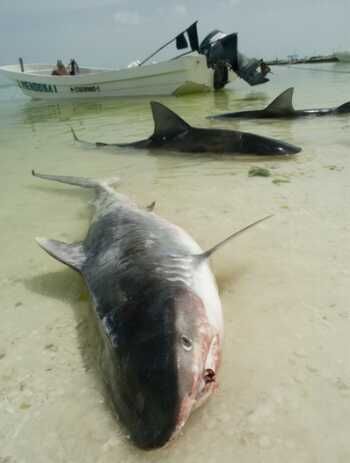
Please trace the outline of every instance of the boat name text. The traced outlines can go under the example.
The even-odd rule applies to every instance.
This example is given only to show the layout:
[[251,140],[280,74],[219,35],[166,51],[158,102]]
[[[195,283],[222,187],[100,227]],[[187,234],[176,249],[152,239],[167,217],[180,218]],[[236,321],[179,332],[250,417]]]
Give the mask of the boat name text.
[[22,81],[18,80],[17,82],[19,87],[23,89],[38,92],[53,93],[57,93],[57,89],[56,85],[47,84],[43,83],[39,83],[26,81]]
[[100,87],[97,85],[91,85],[89,86],[83,86],[71,87],[70,89],[72,93],[89,92],[100,92]]

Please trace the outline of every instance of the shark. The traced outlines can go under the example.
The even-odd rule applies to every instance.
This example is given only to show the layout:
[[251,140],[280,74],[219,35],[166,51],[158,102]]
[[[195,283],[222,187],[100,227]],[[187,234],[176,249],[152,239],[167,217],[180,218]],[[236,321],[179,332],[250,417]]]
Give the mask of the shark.
[[[211,128],[201,128],[193,127],[171,110],[159,102],[151,101],[151,107],[154,123],[154,133],[148,138],[128,143],[112,143],[96,142],[92,144],[97,147],[108,147],[106,146],[154,150],[165,150],[188,153],[210,153],[239,155],[256,155],[260,156],[283,155],[295,154],[301,151],[301,148],[292,144],[279,140],[251,133],[232,130]],[[72,129],[73,136],[76,141],[87,143],[79,139],[74,130]]]
[[210,116],[210,118],[218,119],[233,118],[252,119],[285,118],[296,118],[310,116],[338,115],[343,114],[350,113],[350,102],[347,102],[337,107],[325,108],[304,109],[296,110],[293,105],[293,100],[294,88],[290,87],[274,99],[268,106],[263,109],[257,110],[251,110],[235,112],[231,112]]
[[209,257],[225,244],[244,231],[270,217],[265,217],[232,234],[205,252],[186,231],[156,214],[149,208],[140,208],[128,197],[116,191],[112,186],[120,180],[115,178],[104,180],[78,177],[41,174],[33,171],[34,177],[89,189],[95,192],[95,211],[85,238],[81,241],[70,243],[44,238],[37,238],[38,245],[51,256],[76,271],[83,277],[91,297],[94,317],[97,323],[102,345],[100,364],[111,401],[128,435],[137,447],[147,450],[161,447],[172,441],[179,433],[194,410],[203,404],[217,388],[223,340],[223,320],[221,303],[215,279],[208,262]]

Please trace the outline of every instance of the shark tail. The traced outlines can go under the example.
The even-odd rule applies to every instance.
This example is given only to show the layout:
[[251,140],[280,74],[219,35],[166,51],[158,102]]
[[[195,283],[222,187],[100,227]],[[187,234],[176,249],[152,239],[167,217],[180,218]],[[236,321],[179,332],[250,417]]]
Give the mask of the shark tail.
[[101,147],[108,146],[108,144],[107,143],[99,142],[90,142],[83,140],[79,138],[78,137],[75,131],[72,127],[70,127],[73,137],[75,141],[85,145],[89,147]]
[[61,176],[42,174],[36,172],[32,169],[32,175],[39,178],[66,184],[83,187],[83,188],[100,189],[104,190],[109,189],[111,185],[114,185],[120,183],[120,179],[118,177],[114,177],[102,180],[70,176]]

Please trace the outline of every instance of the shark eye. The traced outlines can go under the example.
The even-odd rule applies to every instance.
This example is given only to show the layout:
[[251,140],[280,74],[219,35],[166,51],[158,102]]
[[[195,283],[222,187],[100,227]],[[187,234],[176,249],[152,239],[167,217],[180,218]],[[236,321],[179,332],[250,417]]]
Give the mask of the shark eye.
[[182,343],[184,350],[189,351],[191,351],[193,346],[192,340],[187,337],[188,336],[182,335],[181,338]]

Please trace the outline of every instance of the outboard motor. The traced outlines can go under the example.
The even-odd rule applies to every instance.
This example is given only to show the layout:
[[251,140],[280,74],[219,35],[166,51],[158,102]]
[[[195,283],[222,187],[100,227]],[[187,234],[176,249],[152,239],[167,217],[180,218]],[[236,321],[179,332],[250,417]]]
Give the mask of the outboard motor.
[[[257,85],[268,82],[270,80],[266,77],[266,73],[270,72],[270,68],[261,60],[258,60],[254,58],[249,58],[237,51],[237,70],[233,69],[239,76],[252,86]],[[263,66],[265,67],[266,71],[264,70]],[[260,66],[260,72],[258,69]]]
[[219,89],[225,86],[228,81],[228,70],[231,69],[240,77],[251,85],[255,85],[264,83],[270,80],[265,77],[266,73],[259,72],[258,68],[263,62],[256,59],[251,59],[238,52],[237,44],[238,42],[237,33],[226,34],[218,30],[214,30],[206,36],[199,46],[199,52],[207,57],[208,67],[214,68],[214,85],[215,89]]

